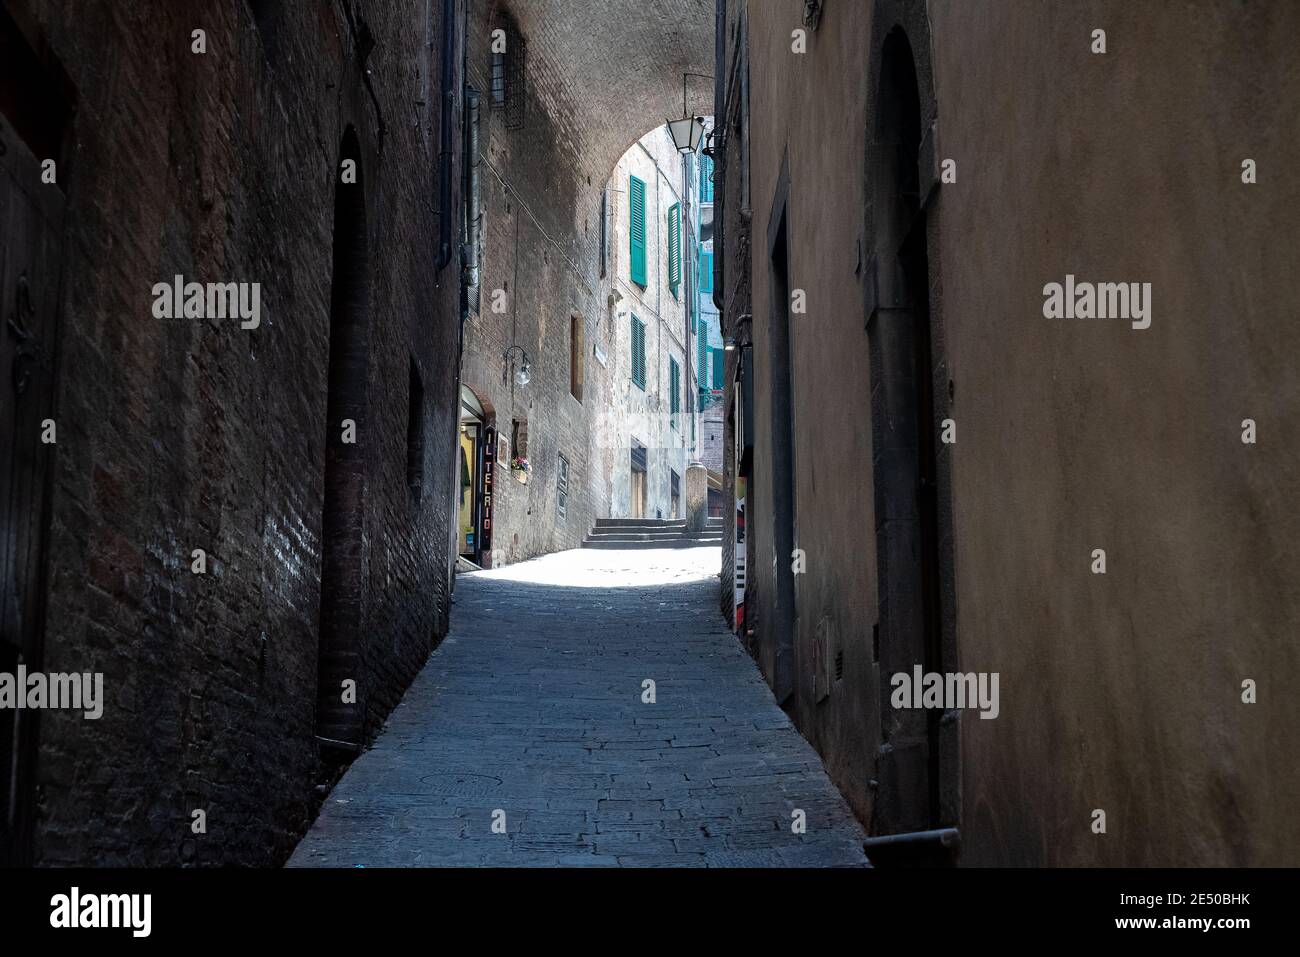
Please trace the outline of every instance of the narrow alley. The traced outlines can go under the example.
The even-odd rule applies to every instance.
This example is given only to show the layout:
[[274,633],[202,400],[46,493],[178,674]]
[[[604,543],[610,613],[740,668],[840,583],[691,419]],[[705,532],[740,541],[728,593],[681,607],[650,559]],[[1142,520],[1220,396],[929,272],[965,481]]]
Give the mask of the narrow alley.
[[[1087,904],[1066,883],[942,876],[908,888],[890,872],[918,868],[1213,868],[1199,892],[1249,895],[1253,886],[1220,885],[1216,869],[1300,866],[1300,641],[1300,269],[1298,2],[1291,0],[197,0],[0,0],[0,866],[51,872],[21,920],[81,929],[76,868],[234,871],[230,890],[281,915],[327,907],[326,938],[344,921],[385,930],[358,889],[422,922],[434,882],[390,869],[458,867],[444,882],[463,891],[474,867],[511,867],[482,880],[542,886],[675,882],[671,896],[695,905],[689,884],[727,885],[747,915],[769,902],[718,869],[826,868],[799,880],[850,887],[847,905],[811,893],[813,911],[930,928],[986,894],[999,931],[1052,895],[1053,930],[1133,915],[1103,911],[1134,886]],[[145,886],[161,923],[233,908],[170,873]],[[636,867],[712,868],[675,878]],[[620,867],[615,875],[530,869]]]
[[822,768],[820,759],[774,702],[757,669],[716,611],[718,547],[631,551],[576,549],[458,578],[449,632],[369,750],[358,758],[327,799],[319,817],[290,860],[290,866],[866,866],[861,828]]

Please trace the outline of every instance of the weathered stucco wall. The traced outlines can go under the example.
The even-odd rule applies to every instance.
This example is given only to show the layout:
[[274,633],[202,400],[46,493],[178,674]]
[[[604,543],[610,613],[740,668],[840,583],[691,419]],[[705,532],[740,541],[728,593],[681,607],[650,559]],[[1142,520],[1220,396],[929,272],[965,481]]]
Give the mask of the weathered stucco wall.
[[[941,184],[928,209],[933,336],[947,362],[936,388],[950,387],[957,440],[949,449],[959,668],[1000,673],[1000,717],[961,716],[960,822],[968,864],[1293,864],[1300,853],[1300,826],[1287,811],[1300,774],[1287,748],[1300,708],[1286,690],[1300,668],[1294,629],[1300,610],[1300,548],[1290,526],[1297,485],[1297,275],[1287,259],[1300,232],[1300,190],[1288,168],[1296,127],[1283,105],[1300,100],[1300,81],[1285,43],[1300,32],[1300,11],[1288,5],[929,3],[930,43],[916,54],[933,62],[938,157],[956,160],[957,182]],[[866,96],[887,26],[866,15],[916,4],[829,4],[803,56],[790,52],[802,3],[749,3],[756,435],[760,476],[771,467],[768,347],[772,290],[766,245],[781,160],[788,155],[791,287],[806,290],[808,314],[793,316],[797,545],[807,552],[807,573],[796,576],[798,691],[792,713],[858,811],[870,821],[879,703],[870,632],[877,618],[868,348],[862,275],[873,237],[866,235],[866,154],[875,117]],[[1151,328],[1122,321],[1045,319],[1043,287],[1070,274],[1087,281],[1152,283]],[[761,553],[750,562],[761,631],[774,590],[771,493],[761,478],[751,493],[751,527]],[[820,705],[807,692],[810,639],[824,616],[845,656],[843,678]],[[1259,704],[1241,702],[1245,678],[1259,682]],[[1107,53],[1090,53],[1093,28],[1106,29]],[[1244,418],[1258,422],[1259,443],[1242,444]],[[1243,159],[1257,161],[1259,183],[1242,184]],[[1107,834],[1092,833],[1093,809],[1107,811]],[[1106,549],[1106,575],[1091,573],[1095,548]]]
[[[1300,826],[1289,809],[1300,773],[1289,749],[1300,707],[1285,689],[1299,676],[1300,548],[1292,518],[1299,481],[1299,278],[1289,259],[1300,232],[1300,186],[1289,172],[1298,135],[1292,110],[1300,89],[1289,39],[1300,35],[1300,9],[1288,4],[1202,4],[998,5],[978,13],[957,3],[932,4],[941,153],[958,159],[959,182],[942,187],[937,235],[959,436],[953,460],[961,666],[1002,672],[1003,710],[997,721],[962,721],[966,830],[971,858],[992,863],[1294,865],[1300,852]],[[1042,287],[1068,274],[1083,280],[1152,282],[1151,328],[1113,320],[1046,320]],[[1108,833],[1095,837],[1085,826],[1094,807],[1107,810]],[[1259,681],[1259,704],[1242,704],[1241,682]],[[1106,29],[1107,53],[1090,53],[1092,29]],[[1259,444],[1242,444],[1242,422],[1258,422]],[[1245,158],[1258,162],[1258,184],[1241,183]],[[1107,574],[1090,573],[1094,548],[1106,550]]]
[[[630,451],[633,439],[646,448],[647,473],[644,517],[684,518],[686,449],[690,436],[689,389],[685,378],[686,283],[683,278],[675,296],[669,285],[667,215],[674,203],[684,208],[687,202],[681,159],[666,129],[660,127],[647,134],[621,157],[607,186],[610,199],[610,262],[608,285],[616,295],[609,361],[613,400],[598,424],[601,441],[612,446],[610,516],[631,517]],[[631,281],[629,243],[630,218],[628,189],[630,176],[638,176],[646,185],[646,287]],[[631,315],[645,323],[645,389],[633,383],[631,376]],[[674,429],[669,402],[669,357],[676,361],[682,398]],[[672,514],[670,498],[670,469],[678,475],[680,500],[676,514]]]

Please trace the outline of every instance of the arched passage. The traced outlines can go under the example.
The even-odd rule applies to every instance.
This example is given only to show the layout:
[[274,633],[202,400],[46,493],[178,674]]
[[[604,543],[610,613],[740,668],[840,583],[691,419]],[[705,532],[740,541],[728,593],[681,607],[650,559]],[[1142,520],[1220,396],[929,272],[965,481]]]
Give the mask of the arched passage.
[[503,18],[515,24],[527,41],[528,74],[545,73],[562,81],[565,91],[546,106],[564,135],[574,137],[571,150],[602,183],[624,153],[648,131],[683,112],[683,74],[700,74],[686,77],[687,109],[702,116],[714,112],[714,0],[650,0],[634,4],[594,0],[529,0],[525,3],[497,2],[496,9],[509,15],[490,22],[499,27]]
[[[363,535],[367,441],[366,396],[369,343],[368,249],[364,183],[360,146],[354,128],[348,127],[341,142],[335,185],[325,470],[322,538],[320,646],[318,664],[317,738],[327,747],[359,748],[363,732],[364,700],[362,682],[364,591]],[[354,682],[352,696],[344,694],[348,681]]]

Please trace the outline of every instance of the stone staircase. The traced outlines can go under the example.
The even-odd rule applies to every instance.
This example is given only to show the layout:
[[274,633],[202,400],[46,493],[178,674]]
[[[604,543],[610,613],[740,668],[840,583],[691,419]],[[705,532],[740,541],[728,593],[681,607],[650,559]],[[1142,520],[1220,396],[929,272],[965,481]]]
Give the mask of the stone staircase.
[[613,518],[597,519],[595,527],[583,542],[583,548],[623,549],[687,548],[691,547],[720,546],[722,541],[722,518],[708,518],[705,529],[696,533],[688,532],[685,520]]

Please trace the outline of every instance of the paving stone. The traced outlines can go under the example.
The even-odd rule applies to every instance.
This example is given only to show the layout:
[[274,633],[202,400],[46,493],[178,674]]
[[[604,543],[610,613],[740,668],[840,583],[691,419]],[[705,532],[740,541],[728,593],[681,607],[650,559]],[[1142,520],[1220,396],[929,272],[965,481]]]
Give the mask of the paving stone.
[[[620,578],[610,576],[610,551],[576,550],[458,579],[450,637],[435,651],[374,744],[343,776],[289,866],[498,866],[763,867],[866,866],[862,829],[827,777],[816,754],[780,711],[747,654],[717,616],[717,549],[681,549],[669,554],[630,551]],[[795,807],[806,811],[809,833],[796,835],[788,827]],[[506,812],[506,834],[491,832],[495,810]],[[655,681],[655,703],[641,701],[645,679]],[[652,570],[636,565],[649,553],[658,564]]]

